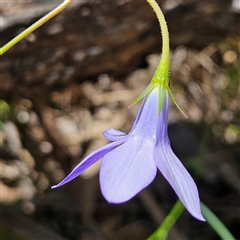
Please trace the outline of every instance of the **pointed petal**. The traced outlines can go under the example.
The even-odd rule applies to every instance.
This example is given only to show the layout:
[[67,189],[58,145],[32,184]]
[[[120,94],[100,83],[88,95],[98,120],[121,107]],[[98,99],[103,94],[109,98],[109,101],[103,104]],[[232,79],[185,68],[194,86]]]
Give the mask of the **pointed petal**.
[[115,141],[119,140],[125,137],[128,134],[125,134],[125,133],[118,130],[116,130],[112,128],[110,129],[108,129],[103,132],[104,137],[110,141],[114,142]]
[[117,142],[110,143],[98,149],[89,155],[74,168],[68,176],[64,178],[61,182],[54,186],[52,186],[52,190],[54,188],[57,188],[67,183],[77,177],[88,168],[100,159],[106,154],[114,148],[122,143],[124,141],[115,141]]
[[156,174],[156,166],[154,162],[153,156],[153,152],[154,142],[134,136],[130,136],[126,142],[112,151],[107,154],[103,157],[100,172],[100,182],[102,193],[105,198],[108,202],[115,203],[121,203],[127,201],[133,197],[144,188],[150,184],[153,180]]
[[156,86],[144,99],[133,126],[131,131],[130,134],[133,133],[140,136],[144,138],[145,137],[149,138],[156,139],[156,130],[159,116],[158,111],[159,90]]
[[169,183],[172,187],[181,201],[189,212],[196,218],[202,221],[206,221],[205,220],[202,215],[200,208],[200,203],[198,190],[196,185],[194,181],[186,169],[181,162],[173,152],[170,143],[168,136],[167,128],[168,114],[169,107],[168,100],[168,94],[166,94],[165,98],[159,118],[157,130],[157,140],[156,145],[154,149],[154,156],[155,162],[158,168]]
[[173,152],[170,146],[168,138],[166,142],[158,143],[155,148],[154,153],[154,157],[156,164],[158,168],[169,183],[172,187],[181,201],[189,212],[196,218],[202,221],[206,221],[205,220],[202,215],[200,208],[200,203],[198,190],[196,185],[194,181],[186,169],[180,161]]
[[[155,138],[156,140],[156,131],[158,120],[159,115],[158,114],[158,107],[159,91],[158,87],[156,87],[145,97],[142,103],[139,111],[130,133],[128,134],[130,135],[134,132],[135,135],[138,135],[142,137]],[[110,141],[116,141],[126,136],[126,134],[120,131],[113,129],[109,129],[105,131],[104,130],[103,135]]]

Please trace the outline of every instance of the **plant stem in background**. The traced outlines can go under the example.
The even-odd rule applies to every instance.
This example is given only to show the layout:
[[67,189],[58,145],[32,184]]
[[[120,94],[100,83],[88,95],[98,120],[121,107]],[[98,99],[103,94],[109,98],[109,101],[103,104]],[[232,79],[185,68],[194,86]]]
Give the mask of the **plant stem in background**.
[[49,13],[36,22],[21,33],[6,44],[1,48],[0,49],[0,55],[2,55],[20,41],[31,33],[45,23],[55,16],[67,7],[72,1],[73,0],[65,0],[65,1]]
[[161,225],[147,240],[165,240],[167,237],[169,232],[175,223],[182,213],[184,209],[184,207],[180,200],[178,200],[170,212]]
[[206,205],[201,202],[201,207],[202,213],[206,220],[209,224],[221,238],[223,240],[236,240],[235,238],[229,231],[225,226],[219,219]]

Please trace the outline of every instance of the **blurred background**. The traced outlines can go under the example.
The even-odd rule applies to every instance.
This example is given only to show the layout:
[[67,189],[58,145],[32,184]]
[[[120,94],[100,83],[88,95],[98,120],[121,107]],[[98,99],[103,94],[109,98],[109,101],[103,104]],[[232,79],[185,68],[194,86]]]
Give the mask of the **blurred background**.
[[[105,1],[81,1],[73,0],[72,4],[60,14],[23,40],[2,56],[0,64],[0,160],[1,216],[0,239],[5,240],[64,240],[93,240],[97,239],[136,240],[146,239],[162,222],[177,200],[176,195],[159,172],[153,183],[130,201],[120,205],[108,204],[102,197],[98,181],[100,161],[75,180],[61,188],[52,191],[50,187],[61,180],[88,154],[107,143],[101,132],[109,128],[114,128],[128,133],[139,110],[140,104],[128,108],[136,96],[142,92],[151,79],[161,56],[161,37],[158,22],[150,6],[144,0],[132,1],[125,0]],[[240,61],[240,44],[239,40],[240,20],[240,2],[236,0],[209,1],[159,0],[169,26],[171,45],[171,88],[177,101],[188,117],[187,120],[172,103],[169,115],[169,133],[173,149],[194,178],[198,186],[201,200],[219,217],[236,238],[240,240],[240,77],[239,73]],[[63,1],[16,1],[1,2],[0,10],[1,30],[0,46],[2,46]],[[169,234],[169,239],[214,240],[219,238],[209,225],[193,219],[185,210]]]

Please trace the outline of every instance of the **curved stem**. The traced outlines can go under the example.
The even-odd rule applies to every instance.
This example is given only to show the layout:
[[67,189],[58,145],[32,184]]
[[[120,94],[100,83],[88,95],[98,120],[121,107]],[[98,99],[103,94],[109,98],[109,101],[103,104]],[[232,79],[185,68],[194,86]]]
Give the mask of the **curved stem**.
[[[169,34],[167,24],[164,16],[162,11],[159,6],[155,0],[147,0],[147,1],[151,6],[156,14],[157,17],[160,25],[162,36],[162,56],[161,61],[168,62],[169,64],[169,57],[170,49],[169,42],[170,42],[169,38]],[[159,66],[161,64],[160,62]]]
[[[162,11],[159,6],[155,0],[146,0],[151,6],[156,14],[157,17],[160,25],[162,36],[162,56],[159,64],[153,78],[151,82],[156,83],[160,85],[165,84],[164,89],[165,87],[168,91],[174,103],[183,115],[187,118],[187,116],[183,111],[176,101],[170,89],[169,84],[169,75],[170,55],[170,42],[168,29],[166,21]],[[159,104],[159,113],[161,109],[161,104]],[[160,100],[160,103],[163,99],[163,96]]]
[[204,217],[209,224],[215,231],[220,237],[223,240],[227,240],[227,239],[231,240],[235,240],[235,238],[229,231],[225,226],[218,218],[206,205],[201,202],[201,207],[202,213]]
[[21,33],[1,48],[0,49],[0,55],[2,55],[16,44],[31,33],[45,23],[55,16],[67,7],[72,1],[73,0],[65,0],[65,1],[53,10],[36,22]]
[[[156,15],[159,22],[160,27],[162,36],[162,55],[156,71],[149,85],[140,96],[135,99],[131,106],[135,104],[141,100],[154,88],[158,86],[162,89],[166,90],[169,85],[169,72],[170,56],[169,35],[167,24],[164,16],[158,4],[155,0],[146,0],[152,8],[154,11]],[[159,106],[159,114],[161,110],[161,103],[163,102],[164,96],[165,95],[160,95]]]

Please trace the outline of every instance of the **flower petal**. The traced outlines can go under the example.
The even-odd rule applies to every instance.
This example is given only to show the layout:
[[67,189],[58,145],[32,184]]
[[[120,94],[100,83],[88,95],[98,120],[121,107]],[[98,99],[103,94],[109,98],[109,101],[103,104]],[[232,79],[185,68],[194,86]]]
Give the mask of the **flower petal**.
[[200,208],[200,203],[198,190],[196,185],[194,181],[186,169],[180,161],[173,152],[169,143],[169,141],[167,138],[166,142],[158,142],[154,150],[154,158],[157,166],[163,175],[172,187],[181,201],[189,212],[196,218],[202,221],[206,221],[205,220],[202,215]]
[[154,142],[144,139],[140,138],[136,135],[131,135],[125,143],[111,151],[103,157],[100,172],[100,182],[102,193],[108,202],[115,203],[121,203],[127,201],[152,182],[156,174],[156,166],[154,162],[153,155]]
[[54,188],[57,188],[67,183],[77,177],[88,168],[100,159],[106,154],[114,148],[119,145],[122,144],[123,141],[117,141],[110,143],[98,149],[89,155],[74,168],[68,176],[64,178],[61,182],[56,185],[52,186],[52,190]]
[[143,138],[148,138],[153,140],[155,139],[156,141],[156,130],[159,116],[158,111],[159,90],[156,86],[144,99],[133,126],[131,131],[130,134],[133,133],[142,137]]
[[126,137],[127,134],[118,130],[116,130],[112,128],[110,129],[108,129],[103,132],[104,137],[110,141],[114,142],[115,141],[120,140],[125,137]]
[[158,168],[169,183],[172,187],[181,201],[189,212],[196,218],[202,221],[206,221],[205,220],[202,215],[200,208],[200,203],[198,190],[196,185],[194,181],[186,169],[181,162],[174,153],[171,148],[167,130],[168,113],[169,107],[168,102],[169,98],[167,92],[165,98],[163,105],[162,110],[159,116],[157,131],[157,141],[154,150],[154,159],[156,164]]

